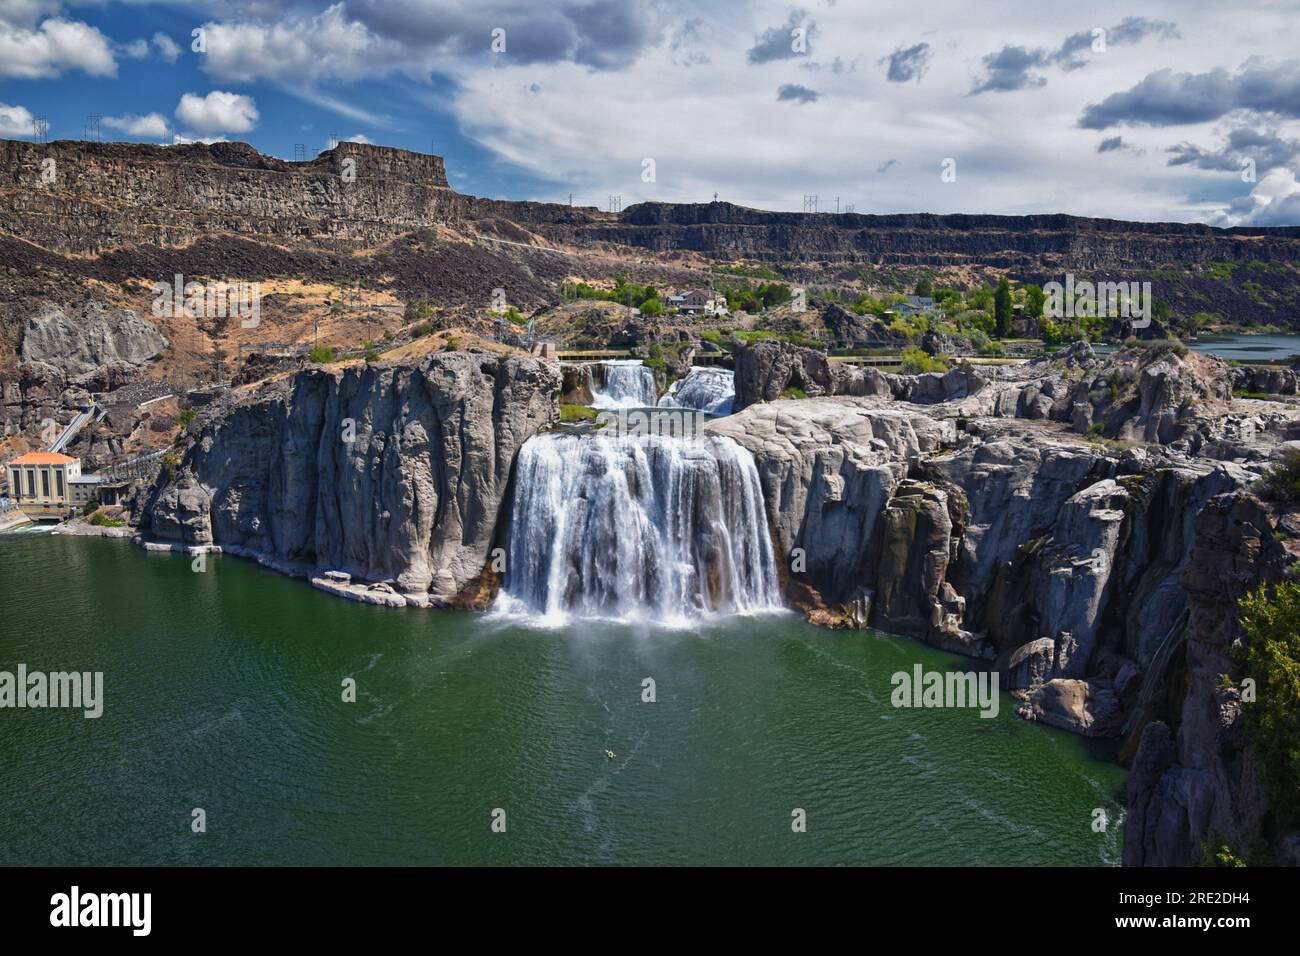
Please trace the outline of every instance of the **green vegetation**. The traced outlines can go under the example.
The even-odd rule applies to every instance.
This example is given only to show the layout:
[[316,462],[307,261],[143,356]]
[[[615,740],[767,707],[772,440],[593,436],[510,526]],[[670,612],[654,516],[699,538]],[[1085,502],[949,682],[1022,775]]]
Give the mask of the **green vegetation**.
[[450,352],[459,350],[461,344],[459,338],[455,336],[448,336],[444,342],[442,350],[446,352]]
[[310,351],[309,356],[310,361],[316,364],[323,364],[335,361],[335,353],[332,348],[321,346],[317,346]]
[[724,338],[722,332],[715,330],[706,330],[700,333],[700,339],[711,343],[720,347],[723,345]]
[[196,410],[192,408],[188,408],[181,411],[179,418],[182,426],[182,428],[188,428],[189,424],[193,421],[197,414]]
[[125,527],[127,522],[121,519],[110,517],[101,512],[97,511],[89,517],[89,524],[99,527],[107,527],[114,528]]
[[98,502],[94,500],[90,500],[85,503],[82,508],[80,514],[84,517],[89,515],[97,510],[99,506]]
[[726,265],[714,264],[711,268],[711,272],[746,278],[781,281],[785,279],[783,275],[763,265]]
[[1290,450],[1256,483],[1252,490],[1263,498],[1274,501],[1285,502],[1300,502],[1300,450]]
[[667,363],[664,357],[663,348],[658,344],[650,345],[647,356],[643,361],[644,365],[652,369],[666,372],[667,368]]
[[1206,269],[1214,279],[1222,281],[1230,280],[1236,267],[1236,263],[1224,261],[1211,261],[1204,264]]
[[1239,606],[1240,621],[1246,640],[1233,650],[1233,665],[1241,677],[1255,680],[1256,700],[1243,703],[1247,732],[1260,768],[1261,777],[1270,799],[1273,822],[1287,830],[1300,824],[1300,584],[1288,580],[1277,585],[1270,596],[1266,586],[1242,599]]
[[1223,836],[1217,831],[1211,831],[1201,846],[1201,866],[1205,867],[1228,868],[1238,868],[1247,866],[1245,861],[1234,853]]
[[802,389],[795,386],[789,386],[781,392],[781,397],[787,399],[804,399],[808,397],[807,393]]
[[595,409],[579,404],[562,404],[560,406],[560,422],[565,423],[575,423],[595,420],[598,414]]
[[432,325],[428,321],[419,323],[412,328],[412,336],[416,339],[430,335],[433,331]]
[[584,282],[566,285],[561,288],[562,294],[573,299],[590,299],[616,302],[626,306],[641,308],[648,299],[658,299],[658,291],[652,286],[629,282],[626,276],[621,275],[616,278],[615,287],[609,290],[596,288]]
[[1004,338],[1010,333],[1012,316],[1012,301],[1010,285],[1008,280],[1004,274],[999,280],[994,299],[995,327],[998,338]]
[[646,299],[641,303],[640,308],[642,313],[649,316],[658,316],[663,314],[664,308],[660,299],[656,296]]
[[949,367],[947,362],[941,358],[932,356],[918,348],[911,347],[903,350],[900,356],[901,360],[901,371],[906,374],[919,374],[931,372],[946,372]]
[[513,324],[522,326],[527,324],[527,320],[514,306],[507,308],[505,314],[507,319]]

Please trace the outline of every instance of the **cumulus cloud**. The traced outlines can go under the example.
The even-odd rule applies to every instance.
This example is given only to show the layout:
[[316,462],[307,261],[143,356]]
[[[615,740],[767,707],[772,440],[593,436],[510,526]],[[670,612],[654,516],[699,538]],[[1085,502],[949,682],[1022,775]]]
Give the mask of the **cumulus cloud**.
[[184,93],[175,111],[176,118],[186,129],[201,133],[243,133],[253,129],[260,117],[253,99],[245,95],[221,91],[211,91],[204,98],[192,93]]
[[1213,121],[1239,109],[1275,114],[1290,118],[1300,118],[1300,60],[1272,63],[1253,56],[1232,73],[1220,67],[1203,73],[1177,73],[1169,69],[1162,69],[1149,74],[1129,90],[1111,95],[1100,103],[1089,105],[1080,118],[1079,125],[1091,129],[1105,129],[1118,125],[1171,126]]
[[81,22],[56,17],[45,20],[32,30],[0,20],[0,77],[38,79],[58,77],[65,71],[80,70],[92,76],[115,76],[117,68],[110,40],[96,28]]
[[[788,19],[785,25],[768,29],[760,36],[756,38],[754,45],[747,53],[747,61],[752,64],[760,64],[783,59],[790,59],[811,52],[811,41],[817,31],[815,21],[809,20],[804,10],[796,9],[791,11]],[[803,29],[802,44],[798,43],[795,30]]]
[[1207,170],[1241,172],[1245,159],[1253,160],[1256,170],[1260,173],[1292,164],[1300,155],[1300,141],[1284,139],[1276,130],[1259,129],[1243,126],[1230,130],[1224,143],[1218,148],[1207,149],[1187,141],[1168,147],[1167,152],[1172,155],[1167,164],[1171,166],[1189,166]]
[[821,96],[818,92],[798,84],[783,84],[777,90],[777,101],[790,101],[802,104],[816,101]]
[[102,121],[104,126],[121,131],[129,136],[154,139],[162,139],[168,137],[170,130],[168,122],[162,114],[154,112],[141,116],[130,114],[122,116],[105,116]]
[[0,136],[11,137],[30,136],[34,134],[33,121],[34,117],[27,109],[19,105],[10,105],[0,102]]
[[900,47],[887,57],[880,59],[882,65],[887,63],[886,78],[892,82],[907,82],[915,79],[919,81],[928,70],[932,52],[928,43],[922,42],[906,48]]
[[1232,202],[1227,209],[1215,217],[1215,224],[1229,226],[1239,225],[1250,226],[1300,226],[1300,183],[1296,179],[1295,173],[1288,169],[1278,169],[1261,178],[1248,195],[1240,197]]
[[159,56],[164,62],[173,63],[177,60],[181,51],[179,46],[170,37],[158,31],[152,38],[152,42],[157,51]]
[[357,133],[343,140],[347,142],[362,144],[373,144],[373,141],[363,134]]
[[1114,27],[1102,30],[1094,37],[1094,31],[1081,31],[1068,36],[1057,49],[1035,48],[1008,45],[982,58],[984,73],[975,80],[969,95],[976,95],[986,92],[1005,92],[1044,86],[1047,81],[1041,72],[1044,68],[1055,66],[1067,70],[1081,69],[1088,64],[1095,45],[1104,41],[1105,48],[1135,44],[1148,37],[1171,39],[1181,36],[1173,22],[1129,16]]

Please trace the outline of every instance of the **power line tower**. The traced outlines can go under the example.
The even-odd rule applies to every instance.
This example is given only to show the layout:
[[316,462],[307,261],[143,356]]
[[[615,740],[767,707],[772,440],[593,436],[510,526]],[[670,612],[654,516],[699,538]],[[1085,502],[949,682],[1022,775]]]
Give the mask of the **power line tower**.
[[294,143],[294,162],[306,162],[306,145],[301,143]]
[[621,212],[621,195],[609,195],[609,212]]
[[40,143],[48,143],[49,125],[48,117],[42,116],[38,116],[33,118],[33,141]]
[[339,139],[336,133],[331,133],[328,142],[326,149],[329,150],[336,148],[339,143]]
[[804,194],[803,199],[803,212],[808,213],[817,213],[818,197],[816,194]]
[[102,132],[101,128],[102,120],[102,114],[97,113],[87,114],[83,132],[83,139],[89,142],[102,142]]
[[855,205],[852,203],[847,203],[844,211],[848,214],[854,213],[855,209]]

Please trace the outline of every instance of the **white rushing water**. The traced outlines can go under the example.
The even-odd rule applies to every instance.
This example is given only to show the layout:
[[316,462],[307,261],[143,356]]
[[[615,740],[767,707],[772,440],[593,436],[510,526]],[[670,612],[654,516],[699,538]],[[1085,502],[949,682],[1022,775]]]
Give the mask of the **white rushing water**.
[[598,385],[597,380],[600,376],[594,375],[588,366],[588,373],[593,399],[592,406],[599,409],[618,408],[651,407],[656,405],[657,389],[653,372],[639,360],[619,360],[599,363],[602,368],[603,386]]
[[725,369],[693,366],[687,375],[673,382],[658,404],[662,407],[678,407],[696,409],[711,415],[723,416],[731,414],[735,396],[733,372]]
[[575,618],[640,621],[683,627],[708,616],[774,610],[781,607],[773,553],[758,474],[750,454],[729,438],[713,436],[690,440],[651,436],[585,436],[542,434],[527,441],[519,453],[504,586],[495,605],[498,613],[523,616],[543,625],[560,625]]

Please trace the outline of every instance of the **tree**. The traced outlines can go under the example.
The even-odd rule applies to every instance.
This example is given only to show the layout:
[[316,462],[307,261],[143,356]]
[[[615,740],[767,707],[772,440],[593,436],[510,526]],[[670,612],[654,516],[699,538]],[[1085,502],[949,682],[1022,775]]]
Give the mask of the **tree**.
[[1035,319],[1042,318],[1045,301],[1045,294],[1040,286],[1033,284],[1024,285],[1027,318]]
[[997,338],[1005,338],[1009,333],[1011,328],[1012,308],[1010,283],[1004,275],[1000,278],[994,298],[995,327]]
[[923,277],[916,282],[914,293],[917,297],[932,298],[934,295],[932,281],[927,277]]
[[652,297],[645,300],[641,303],[640,308],[642,313],[649,316],[660,316],[663,312],[663,308],[661,300],[656,297]]
[[1264,586],[1240,601],[1240,621],[1246,640],[1233,651],[1233,662],[1241,678],[1252,678],[1257,686],[1255,701],[1242,705],[1247,728],[1270,800],[1275,821],[1286,829],[1300,821],[1300,585],[1290,581],[1278,584],[1271,595]]

